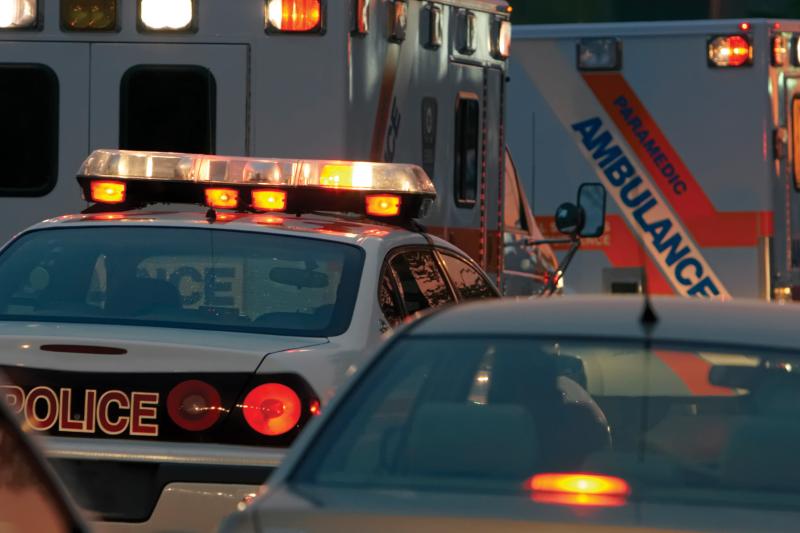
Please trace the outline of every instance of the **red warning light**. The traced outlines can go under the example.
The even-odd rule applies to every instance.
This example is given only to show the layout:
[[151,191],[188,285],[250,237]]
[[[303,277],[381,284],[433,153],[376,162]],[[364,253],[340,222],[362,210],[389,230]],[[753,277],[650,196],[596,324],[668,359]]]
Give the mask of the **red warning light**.
[[746,22],[741,22],[743,23],[740,23],[739,27],[741,31],[749,31],[751,27],[750,23]]

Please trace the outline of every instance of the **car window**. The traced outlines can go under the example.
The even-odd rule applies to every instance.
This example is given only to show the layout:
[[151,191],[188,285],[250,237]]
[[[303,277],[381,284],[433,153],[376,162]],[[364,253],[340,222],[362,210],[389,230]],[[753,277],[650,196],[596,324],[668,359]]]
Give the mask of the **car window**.
[[800,433],[800,354],[677,344],[654,345],[650,350],[637,343],[576,339],[491,338],[475,336],[400,339],[377,361],[339,406],[292,476],[292,482],[305,486],[341,486],[443,490],[520,491],[534,474],[553,472],[601,472],[626,479],[639,499],[726,503],[755,502],[760,505],[800,508],[800,460],[795,450]]
[[390,268],[385,268],[380,282],[378,298],[380,307],[389,325],[393,327],[403,320],[403,313],[399,298],[398,291],[392,277],[392,272]]
[[84,530],[69,505],[65,501],[65,496],[55,483],[39,456],[30,448],[31,444],[20,432],[11,414],[1,405],[0,410],[0,532],[21,533],[31,531],[72,533]]
[[480,299],[496,297],[496,293],[482,274],[467,262],[448,253],[440,253],[449,276],[460,296],[464,300]]
[[429,308],[434,308],[454,301],[453,297],[431,251],[427,250],[413,250],[398,254],[391,260],[391,266],[400,282],[405,310],[409,315]]
[[158,227],[131,226],[58,229],[31,232],[16,240],[0,258],[0,317],[5,320],[63,320],[104,323],[116,323],[317,336],[342,334],[349,326],[364,255],[359,248],[318,239],[309,247],[310,239],[248,232]]

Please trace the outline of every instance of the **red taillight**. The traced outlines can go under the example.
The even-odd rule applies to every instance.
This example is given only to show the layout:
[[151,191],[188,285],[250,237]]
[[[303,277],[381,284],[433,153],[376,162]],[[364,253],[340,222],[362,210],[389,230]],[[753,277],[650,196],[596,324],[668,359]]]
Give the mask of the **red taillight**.
[[321,18],[321,7],[320,0],[269,0],[267,4],[267,19],[270,26],[271,27],[282,32],[305,32],[315,30],[320,26]]
[[534,502],[586,506],[617,506],[624,505],[631,491],[629,484],[623,479],[612,476],[584,473],[544,473],[534,475],[526,483],[528,489],[532,491]]
[[109,204],[115,204],[124,203],[126,196],[126,184],[121,182],[111,181],[92,181],[90,186],[91,192],[91,200],[95,202]]
[[300,420],[302,412],[302,401],[296,392],[288,386],[276,383],[268,383],[256,387],[247,394],[241,407],[245,419],[251,428],[264,435],[271,436],[276,436],[284,434],[296,427]]
[[720,36],[711,40],[708,45],[708,56],[709,64],[718,67],[737,67],[750,64],[752,60],[752,48],[749,41],[745,36],[739,35],[732,35],[728,36]]
[[203,431],[214,425],[219,419],[223,410],[219,393],[212,385],[199,380],[187,380],[174,387],[170,392],[167,398],[167,408],[169,416],[176,425],[188,431]]

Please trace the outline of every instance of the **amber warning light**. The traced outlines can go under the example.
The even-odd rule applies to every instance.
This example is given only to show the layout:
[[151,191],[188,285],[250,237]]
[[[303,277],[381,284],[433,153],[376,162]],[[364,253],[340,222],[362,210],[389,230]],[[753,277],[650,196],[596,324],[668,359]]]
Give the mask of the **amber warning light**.
[[125,200],[126,194],[126,186],[124,183],[111,181],[96,181],[91,183],[91,200],[98,203],[115,204],[123,203]]
[[631,492],[629,484],[622,478],[611,476],[586,473],[541,473],[533,476],[526,482],[527,488],[532,491],[532,497],[534,501],[541,503],[582,506],[593,506],[614,507],[624,505]]

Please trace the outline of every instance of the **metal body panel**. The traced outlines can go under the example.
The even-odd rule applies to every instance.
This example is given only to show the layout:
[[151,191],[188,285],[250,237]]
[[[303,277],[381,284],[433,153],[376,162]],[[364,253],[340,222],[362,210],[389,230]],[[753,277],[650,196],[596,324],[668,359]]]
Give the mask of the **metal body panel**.
[[[568,190],[584,180],[605,179],[603,158],[580,132],[580,120],[597,117],[603,122],[598,134],[607,130],[648,186],[659,191],[665,208],[683,228],[683,242],[693,242],[707,275],[717,280],[719,296],[768,297],[774,286],[786,286],[796,275],[785,267],[795,228],[782,205],[797,205],[796,191],[786,186],[790,177],[774,156],[773,130],[787,125],[786,102],[782,80],[797,68],[770,66],[775,21],[750,21],[749,35],[754,49],[753,65],[739,68],[709,68],[706,49],[710,37],[742,33],[736,20],[643,23],[587,24],[515,27],[509,100],[508,142],[517,157],[521,177],[538,216],[552,214]],[[649,235],[615,200],[609,201],[609,231],[597,242],[587,242],[590,257],[577,258],[567,277],[569,290],[576,292],[603,292],[602,276],[605,270],[645,265],[651,292],[685,294],[670,267],[648,245]],[[605,72],[582,72],[577,69],[576,46],[581,39],[615,37],[622,47],[622,69]],[[686,169],[685,189],[678,191],[650,168],[645,143],[653,139],[652,130],[660,132],[671,162]],[[778,21],[780,33],[800,29],[798,22]],[[619,99],[623,94],[638,99],[627,110]],[[774,246],[771,259],[765,253],[774,234]],[[641,118],[630,110],[643,109],[649,116]],[[765,263],[771,263],[769,274],[765,273]],[[551,79],[558,72],[558,84]]]

